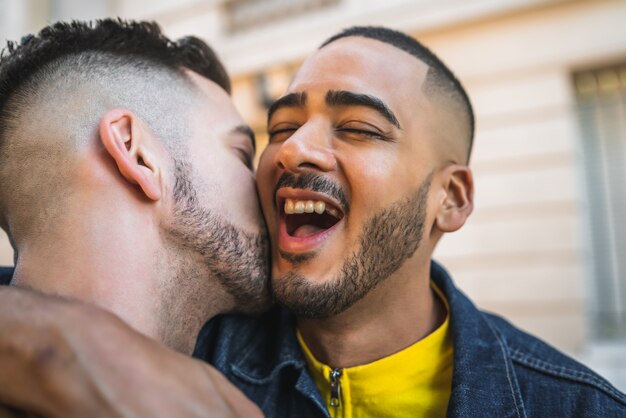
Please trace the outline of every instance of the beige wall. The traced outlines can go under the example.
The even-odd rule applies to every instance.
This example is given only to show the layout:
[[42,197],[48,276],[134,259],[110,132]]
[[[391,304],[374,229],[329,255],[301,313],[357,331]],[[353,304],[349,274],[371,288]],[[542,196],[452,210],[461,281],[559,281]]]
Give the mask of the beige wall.
[[3,48],[6,40],[17,40],[26,33],[38,30],[42,26],[46,24],[46,21],[50,14],[49,4],[49,0],[0,0],[0,41]]
[[0,229],[0,265],[6,266],[13,265],[13,252],[7,237],[4,231]]
[[452,64],[465,82],[475,105],[478,123],[478,132],[472,164],[476,177],[476,212],[464,230],[445,238],[436,254],[453,272],[458,283],[484,308],[498,312],[567,351],[578,354],[584,347],[588,332],[585,314],[586,289],[591,285],[584,254],[589,251],[586,229],[585,200],[578,131],[571,75],[575,69],[626,58],[626,25],[622,24],[626,11],[626,1],[587,1],[547,7],[438,33],[427,34],[422,38]]

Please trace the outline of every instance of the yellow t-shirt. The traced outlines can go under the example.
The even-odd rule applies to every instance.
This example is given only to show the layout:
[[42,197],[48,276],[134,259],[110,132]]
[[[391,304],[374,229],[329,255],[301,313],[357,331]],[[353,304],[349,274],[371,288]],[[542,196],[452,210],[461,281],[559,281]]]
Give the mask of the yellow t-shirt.
[[[341,373],[340,377],[331,378],[333,369],[315,359],[298,332],[297,336],[304,353],[308,368],[333,418],[357,418],[374,417],[378,418],[395,417],[445,417],[447,406],[451,391],[453,351],[449,327],[449,313],[444,322],[431,334],[400,352],[365,365],[339,369]],[[433,288],[447,306],[447,302],[439,290],[433,284]],[[336,390],[331,390],[331,383],[340,388],[337,403]],[[336,395],[331,398],[331,391]]]

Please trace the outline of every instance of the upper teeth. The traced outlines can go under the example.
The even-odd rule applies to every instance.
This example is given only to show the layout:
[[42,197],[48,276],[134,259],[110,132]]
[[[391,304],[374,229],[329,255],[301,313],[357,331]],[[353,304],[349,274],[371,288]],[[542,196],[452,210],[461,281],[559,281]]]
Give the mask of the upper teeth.
[[339,213],[336,209],[332,208],[326,208],[326,203],[323,201],[301,200],[285,199],[284,212],[287,214],[315,213],[320,214],[324,213],[326,211],[332,215],[338,218]]

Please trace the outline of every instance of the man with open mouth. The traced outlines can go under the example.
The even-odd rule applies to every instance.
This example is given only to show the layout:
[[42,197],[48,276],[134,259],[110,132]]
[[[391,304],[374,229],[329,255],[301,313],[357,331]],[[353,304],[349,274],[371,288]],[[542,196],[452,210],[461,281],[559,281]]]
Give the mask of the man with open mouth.
[[430,258],[440,237],[462,227],[473,209],[473,178],[468,164],[475,126],[471,106],[463,87],[445,65],[427,49],[405,34],[382,28],[357,27],[346,30],[325,42],[301,67],[285,94],[269,108],[268,123],[270,142],[259,163],[257,185],[272,244],[272,290],[280,305],[257,317],[227,316],[211,322],[202,330],[194,354],[213,363],[270,417],[517,417],[624,416],[626,397],[590,370],[496,316],[482,313],[454,286],[447,272]]
[[211,361],[270,416],[297,417],[469,417],[625,416],[626,397],[590,370],[496,316],[482,313],[454,286],[447,272],[430,258],[441,237],[462,227],[473,209],[474,184],[468,163],[473,142],[474,120],[471,104],[461,84],[441,61],[413,38],[385,28],[353,27],[329,39],[302,65],[284,95],[272,104],[268,113],[269,144],[260,159],[256,180],[272,246],[272,290],[281,307],[253,319],[229,318],[204,330],[195,353]]

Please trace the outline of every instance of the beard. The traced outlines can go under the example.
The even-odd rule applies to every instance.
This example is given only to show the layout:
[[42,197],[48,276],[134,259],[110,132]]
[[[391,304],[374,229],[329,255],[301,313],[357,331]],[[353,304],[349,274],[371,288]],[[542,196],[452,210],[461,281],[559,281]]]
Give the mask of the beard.
[[[275,299],[301,319],[323,319],[342,313],[360,300],[401,267],[405,261],[413,255],[418,248],[422,239],[425,220],[428,194],[432,178],[432,172],[422,183],[414,194],[407,198],[396,202],[376,213],[365,223],[359,241],[359,249],[343,263],[336,277],[322,284],[315,284],[297,271],[293,270],[277,279],[272,280],[273,291]],[[306,262],[316,255],[296,260],[291,261],[295,264]]]
[[190,165],[183,161],[175,160],[174,212],[172,221],[165,228],[169,238],[172,238],[179,253],[177,257],[179,264],[186,266],[181,269],[183,273],[176,282],[180,283],[191,280],[190,274],[197,277],[200,272],[198,279],[208,282],[214,280],[234,299],[236,311],[246,313],[258,312],[266,308],[269,303],[268,279],[269,275],[269,257],[267,232],[263,224],[259,234],[254,234],[243,231],[218,214],[202,205],[192,179]]

